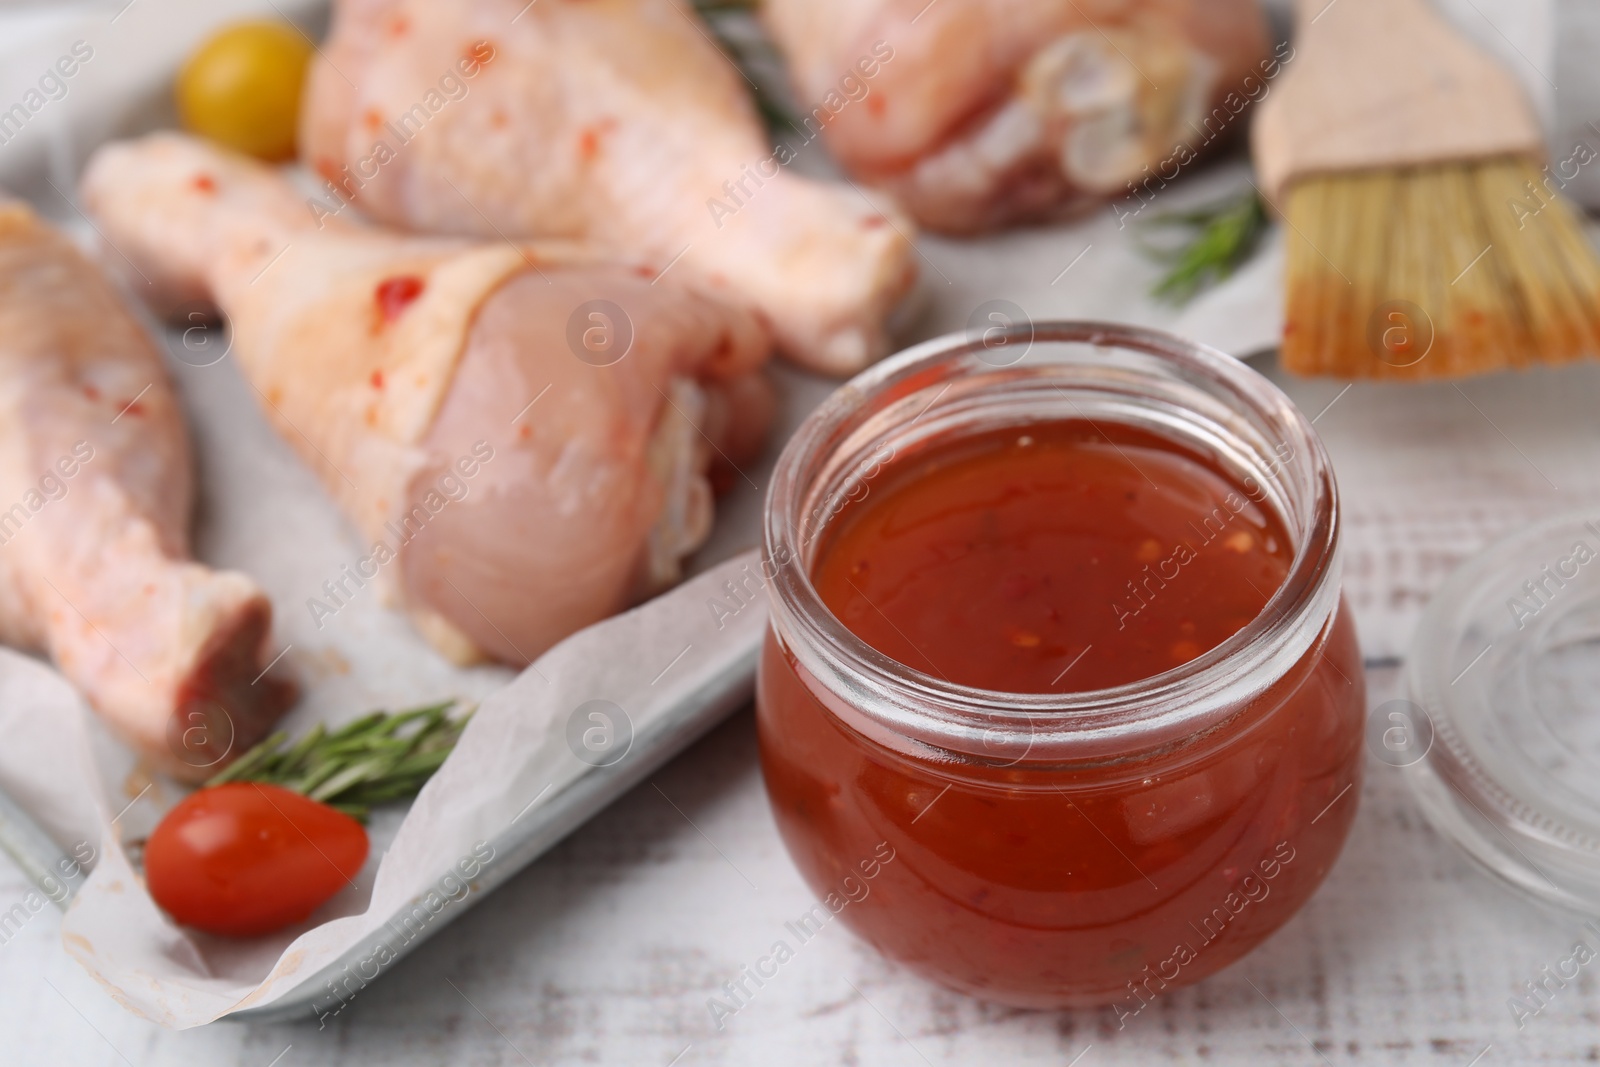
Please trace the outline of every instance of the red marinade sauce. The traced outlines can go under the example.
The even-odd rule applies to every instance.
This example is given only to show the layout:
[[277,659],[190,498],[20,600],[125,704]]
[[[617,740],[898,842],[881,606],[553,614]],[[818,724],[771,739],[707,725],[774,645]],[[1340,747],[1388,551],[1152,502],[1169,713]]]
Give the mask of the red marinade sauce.
[[384,324],[392,323],[421,295],[425,287],[425,280],[412,274],[385,278],[375,289],[374,298]]
[[[1342,602],[1299,661],[1264,680],[1233,713],[1186,740],[1115,757],[1056,764],[1040,754],[997,763],[921,745],[913,726],[901,748],[863,734],[841,710],[856,697],[827,691],[771,630],[762,655],[756,703],[763,773],[780,833],[820,904],[887,954],[933,979],[993,1002],[1032,1007],[1110,1005],[1121,1027],[1174,988],[1200,979],[1243,955],[1296,913],[1323,879],[1353,823],[1363,760],[1364,678],[1354,628]],[[1127,425],[1064,419],[991,430],[928,445],[888,461],[824,529],[810,569],[822,601],[852,633],[905,668],[993,693],[997,708],[1020,694],[1083,692],[1150,679],[1216,649],[1255,619],[1288,576],[1295,552],[1281,517],[1218,464],[1165,438]]]
[[921,457],[911,478],[894,472],[841,515],[821,553],[812,578],[824,602],[852,632],[892,659],[956,684],[1013,693],[1073,692],[1111,687],[1154,676],[1202,655],[1235,634],[1257,616],[1288,573],[1293,550],[1279,520],[1222,475],[1161,439],[1130,427],[1115,427],[1112,439],[1087,422],[1061,421],[990,431]]

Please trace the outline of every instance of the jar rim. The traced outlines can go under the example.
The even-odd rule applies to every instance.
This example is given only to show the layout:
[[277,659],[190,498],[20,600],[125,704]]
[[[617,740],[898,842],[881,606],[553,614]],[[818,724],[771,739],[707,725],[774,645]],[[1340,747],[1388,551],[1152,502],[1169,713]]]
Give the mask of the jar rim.
[[[1297,664],[1327,631],[1339,598],[1339,503],[1331,463],[1311,424],[1276,385],[1232,356],[1162,331],[1124,324],[1092,321],[1049,321],[1016,325],[981,336],[950,334],[918,344],[867,369],[834,392],[803,421],[777,462],[764,509],[763,558],[774,624],[790,651],[832,696],[824,702],[869,734],[896,747],[932,748],[1003,766],[1038,758],[1123,758],[1186,739],[1220,724]],[[1259,614],[1237,633],[1196,659],[1153,676],[1109,688],[1060,693],[1014,693],[959,685],[888,657],[857,636],[825,605],[812,580],[797,521],[810,489],[808,471],[877,402],[903,402],[936,386],[1019,367],[1042,345],[1088,346],[1098,359],[1058,365],[1134,370],[1120,364],[1117,351],[1150,357],[1174,379],[1211,392],[1268,437],[1275,436],[1292,450],[1279,473],[1302,514],[1289,573]],[[1023,357],[998,365],[989,356],[1006,345],[1023,346]],[[1057,364],[1044,362],[1028,373],[1049,373]],[[940,403],[941,391],[922,412]]]

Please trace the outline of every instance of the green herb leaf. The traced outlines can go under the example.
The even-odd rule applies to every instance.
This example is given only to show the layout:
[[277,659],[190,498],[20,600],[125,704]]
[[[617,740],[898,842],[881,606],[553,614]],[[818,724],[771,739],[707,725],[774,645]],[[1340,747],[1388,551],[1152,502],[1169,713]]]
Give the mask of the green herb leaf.
[[707,18],[718,15],[730,13],[754,13],[760,9],[760,0],[694,0],[694,6],[701,16]]
[[[1185,303],[1203,288],[1226,278],[1251,256],[1268,227],[1268,218],[1254,189],[1226,201],[1189,211],[1162,214],[1137,225],[1136,238],[1142,250],[1152,258],[1169,265],[1169,269],[1152,290],[1152,296],[1175,303]],[[1150,241],[1149,236],[1156,231],[1182,231],[1176,243]]]
[[770,68],[782,66],[776,51],[763,35],[755,39],[731,31],[730,19],[741,19],[757,14],[761,5],[760,0],[692,0],[694,8],[710,30],[716,44],[739,69],[751,89],[753,101],[770,133],[781,136],[800,131],[799,119],[761,83],[757,76],[762,65]]
[[268,783],[299,792],[364,821],[371,806],[413,796],[450,754],[473,712],[449,716],[458,701],[450,700],[398,713],[372,712],[330,732],[320,723],[290,746],[286,732],[273,733],[207,782],[207,786],[244,781]]

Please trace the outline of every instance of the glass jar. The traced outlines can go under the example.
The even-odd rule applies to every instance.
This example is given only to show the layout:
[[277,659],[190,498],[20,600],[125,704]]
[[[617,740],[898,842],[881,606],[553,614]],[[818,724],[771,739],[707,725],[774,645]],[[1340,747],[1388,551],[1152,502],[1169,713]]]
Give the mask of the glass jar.
[[[1297,911],[1327,874],[1351,826],[1359,793],[1365,699],[1361,656],[1340,588],[1338,500],[1330,463],[1310,424],[1277,388],[1239,361],[1160,332],[1106,323],[1047,323],[985,336],[936,339],[873,367],[840,389],[808,418],[782,454],[767,501],[763,543],[773,619],[760,664],[757,700],[762,767],[778,825],[795,863],[820,900],[801,924],[806,930],[837,917],[887,955],[948,986],[1000,1003],[1030,1007],[1112,1004],[1123,1021],[1169,989],[1201,979],[1244,954]],[[962,687],[896,662],[862,641],[828,611],[811,580],[830,523],[888,467],[914,472],[918,453],[970,434],[1062,418],[1121,424],[1158,435],[1217,469],[1280,519],[1295,547],[1287,578],[1257,618],[1211,651],[1164,673],[1115,688],[1069,693],[1019,694]]]

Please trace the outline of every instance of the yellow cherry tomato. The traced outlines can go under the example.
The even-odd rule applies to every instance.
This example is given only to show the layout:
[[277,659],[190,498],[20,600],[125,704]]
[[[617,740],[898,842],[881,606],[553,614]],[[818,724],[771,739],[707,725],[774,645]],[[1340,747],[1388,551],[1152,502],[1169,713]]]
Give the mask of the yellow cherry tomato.
[[190,131],[262,160],[279,161],[294,157],[300,99],[313,46],[293,27],[280,22],[242,22],[225,28],[208,39],[185,63],[176,82],[176,102],[183,126]]

